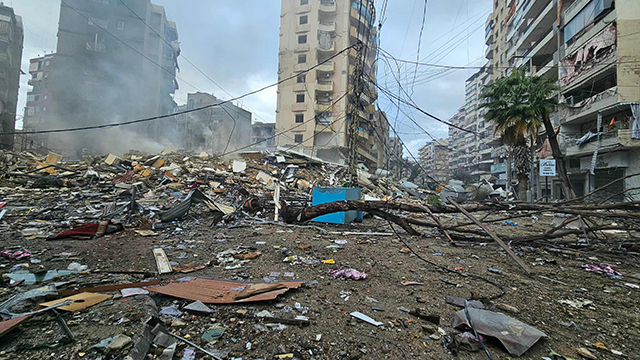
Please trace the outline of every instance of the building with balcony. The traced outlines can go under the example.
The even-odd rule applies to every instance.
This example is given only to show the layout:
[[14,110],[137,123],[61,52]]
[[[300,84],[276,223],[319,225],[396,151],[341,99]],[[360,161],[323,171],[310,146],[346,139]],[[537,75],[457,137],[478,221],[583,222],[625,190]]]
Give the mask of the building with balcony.
[[48,146],[49,134],[30,134],[31,132],[46,128],[46,124],[51,108],[51,75],[54,71],[56,58],[56,54],[48,54],[44,56],[30,59],[28,86],[30,86],[27,96],[26,106],[24,110],[23,125],[23,133],[21,137],[21,143],[17,145],[20,150],[34,150],[43,149],[44,152]]
[[[558,136],[575,193],[579,196],[620,177],[640,172],[640,130],[634,133],[634,126],[640,127],[636,110],[640,99],[640,75],[636,69],[640,58],[640,3],[634,1],[614,0],[507,0],[494,2],[494,10],[487,20],[486,34],[487,52],[492,52],[491,56],[487,56],[494,71],[491,81],[509,74],[514,67],[524,69],[531,75],[545,76],[558,84],[560,104],[551,119],[559,131]],[[549,189],[542,189],[544,181],[536,181],[538,194],[549,194],[556,199],[564,198],[558,178],[553,178]],[[618,193],[640,186],[640,180],[630,178],[618,183],[618,188],[611,190]],[[552,157],[547,143],[538,144],[537,158]],[[542,129],[539,138],[546,137]],[[638,194],[628,194],[639,199]],[[490,51],[492,45],[498,48]],[[622,200],[622,194],[615,200]]]
[[[0,3],[0,126],[2,133],[13,133],[15,130],[15,125],[20,76],[21,71],[20,68],[22,56],[23,42],[23,27],[21,17],[15,14],[13,8],[4,5]],[[14,135],[4,135],[0,137],[0,149],[14,150]]]
[[[384,143],[376,144],[377,138],[388,139],[388,126],[381,126],[381,120],[386,121],[386,116],[380,116],[373,105],[377,97],[375,85],[376,69],[374,63],[377,53],[374,1],[364,0],[338,1],[334,0],[282,0],[279,55],[278,80],[292,78],[279,84],[277,94],[276,127],[278,135],[276,141],[277,146],[291,148],[330,161],[344,163],[348,158],[350,141],[356,141],[359,160],[372,170],[385,162],[379,160],[377,152],[384,149]],[[356,68],[364,66],[361,82],[364,89],[359,99],[353,95]],[[352,137],[349,130],[352,117],[350,104],[358,103],[358,119],[359,129]],[[361,55],[355,46],[336,57],[339,52],[357,44],[362,44]],[[360,54],[364,64],[356,64]]]
[[[619,178],[640,172],[640,129],[634,133],[634,126],[640,128],[637,109],[640,102],[640,73],[636,70],[640,57],[640,3],[632,1],[594,0],[563,1],[562,15],[559,21],[559,54],[558,83],[561,88],[561,103],[555,116],[560,127],[560,144],[565,155],[574,192],[579,196]],[[640,187],[640,179],[630,178],[620,182],[608,192],[619,194],[613,198],[620,201],[624,199],[622,191]],[[559,184],[554,180],[554,187],[550,190],[555,198],[563,198]],[[628,195],[636,199],[640,198],[640,193],[631,191]]]
[[426,171],[428,176],[426,180],[428,182],[433,182],[437,185],[442,184],[446,184],[450,178],[452,173],[450,170],[448,162],[449,160],[449,139],[440,139],[429,142],[419,149],[420,162],[422,166]]
[[[163,7],[152,4],[149,0],[130,0],[123,2],[116,0],[67,0],[61,3],[56,54],[53,60],[55,65],[50,73],[47,87],[49,104],[44,118],[31,128],[40,130],[78,127],[112,123],[170,114],[176,106],[173,95],[178,86],[176,81],[177,61],[179,53],[177,25],[168,20]],[[53,134],[49,136],[47,145],[51,150],[66,156],[80,156],[85,154],[128,151],[118,141],[124,133],[129,135],[131,148],[145,148],[149,141],[171,145],[174,129],[172,118],[122,127],[117,130],[104,130]]]

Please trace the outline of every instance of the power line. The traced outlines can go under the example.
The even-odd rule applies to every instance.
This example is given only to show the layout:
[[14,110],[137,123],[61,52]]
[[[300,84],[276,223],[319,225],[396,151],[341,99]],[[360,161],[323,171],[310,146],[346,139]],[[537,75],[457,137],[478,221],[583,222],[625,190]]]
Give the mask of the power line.
[[[297,77],[298,75],[307,73],[316,68],[344,53],[354,46],[349,46],[324,61],[313,66],[308,69],[281,80],[275,83],[270,84],[258,89],[254,90],[232,99],[226,100],[216,104],[212,104],[197,108],[182,111],[171,114],[162,115],[117,123],[89,126],[74,128],[47,130],[42,130],[30,132],[28,134],[54,133],[69,132],[75,131],[97,129],[115,127],[151,121],[167,118],[175,116],[194,112],[209,108],[220,106],[246,97],[263,91],[269,88],[273,87]],[[0,133],[0,135],[11,135],[22,134],[22,132],[14,132],[10,133]]]
[[[420,51],[424,27],[427,13],[428,1],[429,0],[425,0],[421,27],[419,35],[418,45],[417,49],[416,62],[420,61]],[[416,78],[418,67],[416,63],[416,65],[414,73],[413,83],[411,88],[412,94],[414,89]]]

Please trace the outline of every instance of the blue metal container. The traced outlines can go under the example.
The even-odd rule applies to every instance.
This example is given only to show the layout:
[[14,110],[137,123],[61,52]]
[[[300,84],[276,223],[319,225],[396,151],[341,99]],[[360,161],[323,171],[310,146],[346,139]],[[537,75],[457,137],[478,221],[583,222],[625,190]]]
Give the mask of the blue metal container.
[[[361,196],[361,188],[331,187],[314,187],[312,201],[312,205],[317,205],[332,202],[346,200],[360,200]],[[346,212],[341,212],[323,215],[315,218],[311,221],[319,222],[341,224],[346,224],[355,221],[362,221],[363,215],[362,211],[357,211],[353,210]]]

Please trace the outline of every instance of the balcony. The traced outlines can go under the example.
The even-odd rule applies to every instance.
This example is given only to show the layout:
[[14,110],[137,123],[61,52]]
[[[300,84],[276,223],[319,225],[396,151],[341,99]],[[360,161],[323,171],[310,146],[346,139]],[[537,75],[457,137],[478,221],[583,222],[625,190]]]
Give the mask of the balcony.
[[[599,149],[599,153],[604,153],[613,150],[618,150],[622,148],[635,148],[640,147],[640,140],[636,139],[632,139],[632,129],[620,129],[618,130],[608,131],[601,134],[601,143]],[[593,154],[598,144],[597,137],[594,137],[591,141],[581,146],[575,144],[575,139],[565,140],[567,141],[566,156],[579,156]]]
[[[544,36],[549,30],[553,28],[553,23],[557,15],[552,9],[557,5],[554,1],[550,1],[533,19],[533,20],[527,28],[523,35],[519,37],[514,48],[518,50],[523,51],[531,47],[531,44]],[[527,22],[525,18],[525,22]]]
[[333,73],[335,70],[335,63],[334,61],[330,61],[318,66],[316,69],[317,72]]
[[495,44],[491,44],[489,45],[488,45],[486,50],[485,53],[485,58],[489,60],[493,59],[494,57]]
[[321,1],[319,5],[319,12],[324,13],[336,13],[337,11],[337,6],[335,1]]
[[316,104],[315,108],[316,112],[324,112],[331,111],[333,107],[331,101],[317,101]]
[[315,89],[316,91],[325,92],[333,92],[334,86],[333,81],[319,81],[316,83],[316,87]]
[[563,24],[565,25],[569,22],[588,4],[593,0],[575,0],[569,7],[564,10],[563,15]]
[[325,45],[325,46],[320,45],[318,46],[318,50],[319,52],[328,53],[332,53],[336,51],[335,48],[336,50],[335,42],[333,42],[329,45]]
[[335,32],[336,30],[336,25],[334,21],[330,21],[332,22],[320,22],[318,28],[320,31],[331,32]]
[[571,106],[562,107],[559,114],[562,124],[569,124],[578,123],[590,117],[591,118],[601,110],[609,107],[615,104],[619,101],[618,89],[617,87],[613,87],[591,97],[583,100]]
[[333,133],[334,131],[333,127],[331,123],[332,122],[326,123],[321,123],[318,121],[315,126],[315,133]]
[[292,91],[295,92],[304,92],[306,89],[306,84],[304,83],[297,83],[292,86]]
[[307,103],[296,103],[291,106],[291,110],[294,112],[302,112],[307,110]]
[[295,72],[299,72],[304,71],[308,69],[308,67],[307,63],[296,63],[295,65],[294,63],[293,69]]

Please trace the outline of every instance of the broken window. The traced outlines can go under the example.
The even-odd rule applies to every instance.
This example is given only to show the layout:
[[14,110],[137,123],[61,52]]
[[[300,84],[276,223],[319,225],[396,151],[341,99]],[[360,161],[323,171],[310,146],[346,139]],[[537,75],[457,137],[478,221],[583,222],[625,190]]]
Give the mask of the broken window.
[[304,121],[304,114],[296,114],[295,117],[295,123],[303,123]]
[[298,38],[298,42],[299,44],[303,44],[307,43],[307,35],[299,35]]
[[298,75],[297,79],[297,83],[305,83],[306,79],[306,78],[305,74],[301,74],[303,75]]
[[298,62],[299,64],[304,63],[306,63],[306,54],[300,54],[302,55],[298,55]]
[[308,15],[302,15],[304,16],[300,16],[299,23],[301,25],[307,24],[308,22]]
[[295,143],[299,143],[298,144],[303,142],[303,134],[296,134],[295,133],[294,138]]
[[297,94],[296,97],[296,102],[299,103],[304,103],[305,101],[305,94]]

